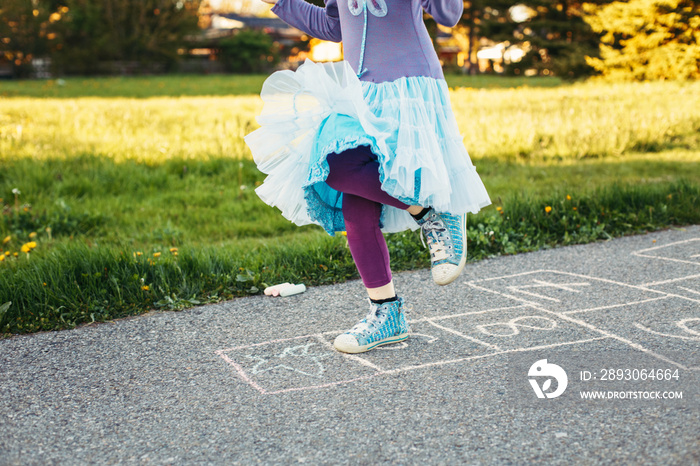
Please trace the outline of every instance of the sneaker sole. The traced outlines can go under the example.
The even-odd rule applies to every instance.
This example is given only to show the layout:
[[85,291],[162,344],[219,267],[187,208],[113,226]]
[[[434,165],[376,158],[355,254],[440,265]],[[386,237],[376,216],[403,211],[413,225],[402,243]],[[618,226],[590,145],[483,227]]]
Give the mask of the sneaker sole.
[[407,339],[409,335],[409,332],[390,337],[371,343],[367,345],[359,346],[354,346],[338,344],[334,343],[334,347],[339,351],[352,354],[366,352],[383,345],[401,342]]
[[[433,279],[436,284],[442,286],[448,285],[457,279],[466,265],[467,255],[467,237],[466,230],[467,218],[465,213],[464,221],[461,226],[462,227],[463,247],[464,248],[462,257],[458,265],[448,264],[442,264],[433,268],[432,273]],[[453,268],[452,272],[442,277],[440,271],[446,269]]]

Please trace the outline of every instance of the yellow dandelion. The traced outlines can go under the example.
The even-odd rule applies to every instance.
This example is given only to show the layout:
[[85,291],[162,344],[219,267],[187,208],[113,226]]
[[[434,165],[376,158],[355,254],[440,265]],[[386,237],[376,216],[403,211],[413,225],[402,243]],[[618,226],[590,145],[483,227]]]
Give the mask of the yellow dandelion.
[[152,255],[154,256],[152,257],[157,258],[161,256],[161,253],[159,252],[157,252]]
[[14,257],[18,257],[19,253],[18,255],[18,252],[14,252],[13,255]]
[[178,256],[178,252],[176,251],[172,253],[174,257],[175,256]]
[[136,256],[141,256],[142,254],[142,252],[138,251],[134,254],[136,254]]
[[178,248],[176,247],[172,247],[174,248],[170,248],[169,251],[172,253],[176,253],[178,252]]
[[43,285],[45,288],[47,285],[47,283],[44,282]]
[[31,246],[30,248],[29,243],[26,243],[22,245],[20,250],[24,253],[29,253],[31,250]]
[[37,233],[36,232],[32,232],[29,234],[29,238],[32,239],[36,238],[37,237]]
[[3,245],[6,244],[11,241],[11,236],[8,236],[3,239]]
[[566,198],[567,200],[571,200],[572,199],[570,195],[568,194],[567,193]]
[[37,243],[33,241],[26,244],[28,245],[30,249],[32,249],[36,248],[37,244]]
[[577,211],[577,207],[573,207],[573,210],[576,211]]
[[10,251],[6,251],[5,254],[5,256],[9,256],[11,254]]
[[149,291],[150,289],[148,285],[144,285],[140,288],[144,291]]
[[0,256],[0,262],[4,261],[6,256],[3,254],[1,255]]
[[552,211],[552,207],[550,206],[546,206],[545,208],[545,212],[548,213],[550,213]]

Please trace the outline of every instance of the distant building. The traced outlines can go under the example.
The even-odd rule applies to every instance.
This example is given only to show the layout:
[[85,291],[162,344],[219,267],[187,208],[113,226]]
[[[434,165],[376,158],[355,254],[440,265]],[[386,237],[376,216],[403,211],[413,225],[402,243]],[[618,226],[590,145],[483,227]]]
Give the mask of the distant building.
[[[199,22],[202,31],[198,47],[190,52],[195,55],[202,56],[207,56],[211,59],[215,59],[216,49],[216,43],[223,38],[229,37],[242,29],[252,29],[262,31],[269,35],[287,52],[282,65],[286,67],[295,67],[301,63],[307,58],[317,61],[336,61],[342,59],[342,46],[337,43],[323,41],[309,37],[301,31],[288,25],[277,17],[267,16],[247,15],[234,12],[214,10],[209,2],[204,2],[199,14],[200,18]],[[308,41],[308,50],[302,49],[299,44]]]

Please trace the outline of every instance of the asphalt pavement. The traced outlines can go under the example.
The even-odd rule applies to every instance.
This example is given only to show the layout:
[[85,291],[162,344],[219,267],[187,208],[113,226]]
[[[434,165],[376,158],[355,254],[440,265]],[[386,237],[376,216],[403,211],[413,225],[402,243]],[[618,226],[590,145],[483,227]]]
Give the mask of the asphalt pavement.
[[287,298],[257,296],[175,312],[153,312],[142,316],[65,331],[13,337],[0,341],[0,464],[299,464],[454,464],[700,464],[700,225],[579,246],[560,248],[469,263],[459,280],[443,288],[432,284],[429,270],[396,274],[397,291],[407,300],[413,333],[407,341],[358,355],[342,355],[331,348],[332,339],[362,318],[368,308],[360,281],[312,289]]

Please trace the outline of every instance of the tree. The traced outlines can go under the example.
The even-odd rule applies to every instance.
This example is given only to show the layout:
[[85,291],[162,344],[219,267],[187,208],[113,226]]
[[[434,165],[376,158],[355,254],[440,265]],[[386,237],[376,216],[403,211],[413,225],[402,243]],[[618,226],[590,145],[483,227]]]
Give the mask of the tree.
[[3,0],[0,9],[0,54],[15,64],[17,74],[25,74],[30,70],[32,58],[50,56],[58,72],[88,74],[100,71],[100,63],[107,61],[121,61],[170,65],[178,59],[178,49],[183,46],[185,36],[197,30],[197,10],[200,0]]
[[464,11],[461,20],[452,30],[453,37],[460,46],[466,52],[469,74],[475,75],[479,70],[476,55],[478,48],[480,31],[481,17],[483,16],[484,0],[468,0],[464,2]]
[[16,0],[3,0],[0,10],[0,61],[5,61],[12,64],[15,76],[21,77],[26,76],[31,72],[31,63],[33,58],[43,56],[49,52],[52,42],[56,37],[57,24],[60,20],[64,8],[56,1],[46,0],[38,1]]
[[[478,51],[479,39],[484,38],[490,42],[513,44],[519,42],[516,38],[517,23],[513,18],[510,10],[520,2],[509,0],[490,0],[487,2],[483,0],[472,0],[469,6],[469,15],[472,19],[473,24],[472,28],[475,32],[470,39],[471,48],[470,56],[476,65],[476,55]],[[465,1],[465,12],[467,6]]]
[[[585,61],[585,55],[595,55],[598,47],[598,37],[583,20],[582,0],[466,0],[464,14],[460,23],[453,31],[456,41],[469,48],[470,70],[476,70],[476,54],[481,41],[503,43],[507,46],[517,46],[528,52],[521,61],[507,66],[506,70],[511,73],[518,74],[532,68],[541,75],[556,75],[566,78],[574,78],[590,74],[594,71]],[[589,0],[595,3],[606,3],[612,0]]]
[[220,59],[224,65],[227,71],[242,73],[260,72],[264,71],[278,63],[279,57],[272,40],[269,35],[264,32],[250,29],[243,29],[232,36],[219,42]]
[[[597,56],[599,37],[584,20],[583,1],[575,0],[524,0],[510,2],[512,7],[518,6],[523,12],[512,31],[511,42],[519,44],[529,50],[520,63],[511,67],[513,72],[521,72],[527,69],[533,69],[542,75],[554,75],[569,79],[590,75],[594,70],[586,61],[586,56]],[[588,3],[597,5],[608,3],[612,0],[588,0]],[[504,41],[503,32],[508,33],[504,29],[499,36]]]
[[587,58],[588,63],[606,78],[613,80],[700,79],[700,5],[694,0],[632,0],[628,2],[617,2],[601,7],[588,7],[586,20],[596,32],[603,34],[600,46],[600,58],[593,56]]
[[185,36],[197,30],[197,12],[199,0],[64,0],[69,11],[63,23],[63,31],[64,47],[53,54],[57,66],[64,71],[83,74],[99,72],[99,63],[107,61],[118,61],[148,63],[161,63],[168,67],[178,59],[178,49],[183,46]]

